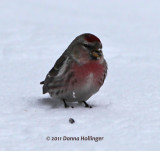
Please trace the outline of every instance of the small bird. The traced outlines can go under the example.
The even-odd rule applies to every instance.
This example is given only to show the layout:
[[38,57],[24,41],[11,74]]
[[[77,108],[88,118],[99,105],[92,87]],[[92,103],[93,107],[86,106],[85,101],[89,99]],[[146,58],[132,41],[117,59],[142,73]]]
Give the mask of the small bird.
[[40,84],[43,84],[43,94],[48,93],[49,93],[51,97],[58,99],[63,101],[64,103],[65,108],[70,106],[65,102],[75,102],[84,103],[85,107],[87,107],[91,108],[91,106],[85,102],[91,97],[91,96],[97,92],[103,84],[107,74],[107,70],[108,68],[102,52],[102,44],[99,38],[94,35],[89,33],[85,33],[76,37],[56,62],[54,66],[49,72],[46,77],[44,81],[40,82]]

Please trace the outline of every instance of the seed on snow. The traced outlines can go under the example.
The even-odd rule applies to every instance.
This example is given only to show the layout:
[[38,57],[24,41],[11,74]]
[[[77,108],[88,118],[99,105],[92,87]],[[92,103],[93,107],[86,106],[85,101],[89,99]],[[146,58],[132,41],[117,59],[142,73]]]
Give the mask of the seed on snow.
[[69,121],[71,124],[75,123],[75,120],[72,118],[70,118]]

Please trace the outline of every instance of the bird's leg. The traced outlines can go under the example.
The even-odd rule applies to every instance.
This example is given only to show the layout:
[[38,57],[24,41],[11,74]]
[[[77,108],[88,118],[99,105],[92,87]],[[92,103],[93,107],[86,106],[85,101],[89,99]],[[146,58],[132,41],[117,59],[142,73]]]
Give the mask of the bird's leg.
[[91,106],[84,101],[82,102],[84,103],[86,108],[92,108],[92,106]]
[[65,100],[66,99],[63,99],[64,107],[67,108],[69,107],[69,104],[68,106]]
[[[65,98],[64,100],[63,98],[64,107],[66,108],[70,107],[66,102]],[[74,108],[72,105],[71,108]]]

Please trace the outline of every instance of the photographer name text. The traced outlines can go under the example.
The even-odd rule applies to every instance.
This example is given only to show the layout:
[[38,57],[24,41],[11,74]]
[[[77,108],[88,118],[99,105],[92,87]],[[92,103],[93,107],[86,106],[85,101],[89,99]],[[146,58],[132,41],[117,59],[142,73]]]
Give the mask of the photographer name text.
[[46,139],[48,141],[92,141],[97,142],[105,140],[104,139],[104,137],[100,137],[88,136],[83,136],[75,137],[63,136],[55,137],[51,136],[47,136]]

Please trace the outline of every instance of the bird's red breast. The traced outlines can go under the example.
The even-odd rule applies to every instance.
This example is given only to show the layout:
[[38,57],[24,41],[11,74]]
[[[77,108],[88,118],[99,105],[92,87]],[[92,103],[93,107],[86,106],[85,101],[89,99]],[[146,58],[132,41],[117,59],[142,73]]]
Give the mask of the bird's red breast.
[[105,69],[103,65],[104,64],[101,64],[96,61],[91,61],[85,64],[80,66],[78,65],[74,65],[73,70],[74,68],[75,73],[75,77],[77,77],[78,81],[83,83],[87,82],[86,79],[88,79],[91,74],[93,75],[93,82],[95,82],[95,84],[99,84],[97,83],[101,84],[98,82],[102,81],[101,85],[102,84],[103,84]]

